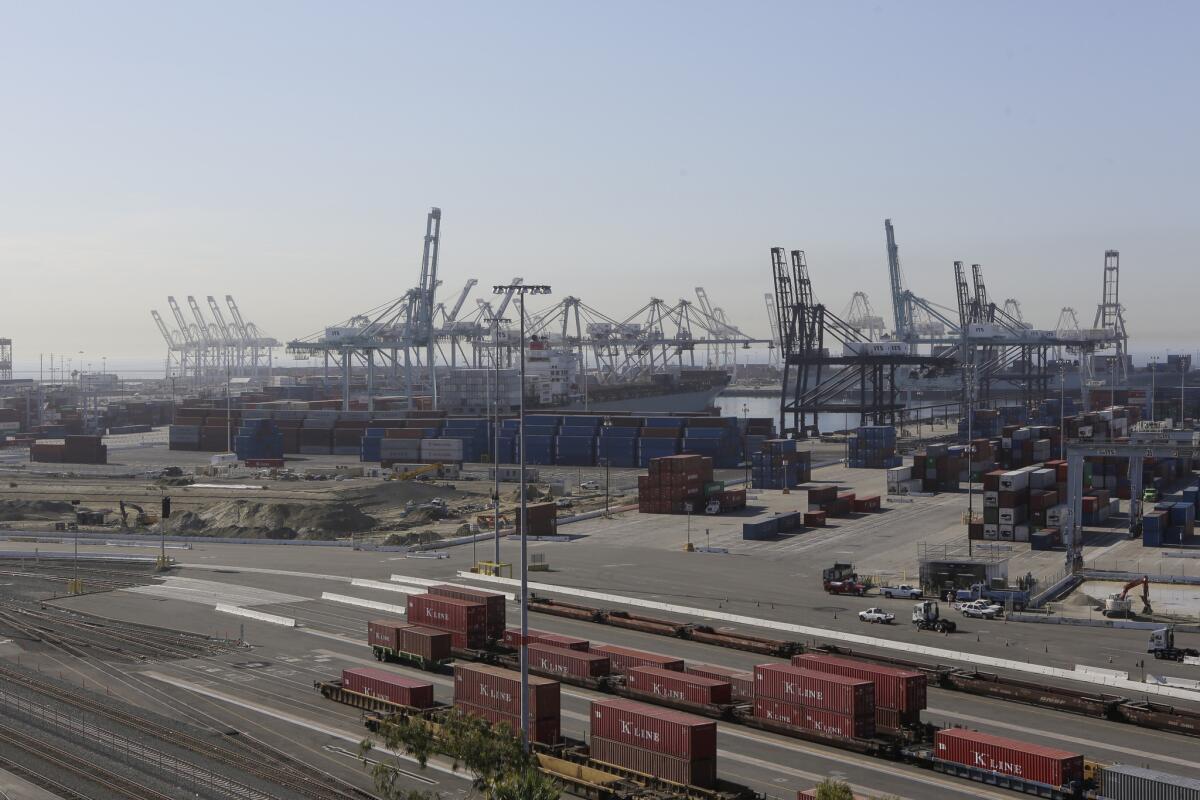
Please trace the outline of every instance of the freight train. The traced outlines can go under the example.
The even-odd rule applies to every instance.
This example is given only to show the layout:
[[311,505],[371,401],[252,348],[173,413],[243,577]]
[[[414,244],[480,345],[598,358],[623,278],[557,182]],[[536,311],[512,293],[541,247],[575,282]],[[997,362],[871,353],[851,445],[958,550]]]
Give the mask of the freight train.
[[[1200,800],[1200,782],[1141,769],[1086,761],[1083,755],[956,727],[942,729],[920,722],[929,675],[920,670],[804,648],[798,644],[748,636],[729,636],[706,630],[698,640],[791,658],[789,663],[758,664],[752,672],[685,662],[680,658],[530,629],[528,636],[534,739],[543,769],[573,792],[608,800],[634,800],[648,792],[701,800],[731,800],[756,797],[752,791],[716,779],[715,719],[877,757],[911,763],[950,775],[1045,798],[1125,800],[1162,796],[1177,800]],[[368,643],[380,659],[454,674],[456,708],[518,731],[517,704],[520,631],[504,628],[504,595],[464,587],[442,586],[409,597],[410,622],[379,619],[368,624]],[[341,681],[316,682],[324,696],[368,711],[368,726],[379,727],[398,715],[419,714],[435,722],[448,707],[432,702],[432,685],[380,670],[346,670]],[[558,689],[560,682],[617,696],[613,701],[593,700],[591,746],[560,736]],[[554,612],[667,635],[679,623],[560,604]],[[620,730],[648,731],[643,739],[613,734]],[[606,723],[607,717],[620,717],[624,723]]]

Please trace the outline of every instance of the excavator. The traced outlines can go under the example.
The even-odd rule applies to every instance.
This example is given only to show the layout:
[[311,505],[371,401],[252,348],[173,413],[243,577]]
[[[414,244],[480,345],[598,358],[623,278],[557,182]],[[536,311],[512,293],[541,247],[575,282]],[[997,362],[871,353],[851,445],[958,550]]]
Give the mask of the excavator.
[[128,508],[137,512],[137,516],[135,519],[136,524],[140,526],[149,526],[158,522],[158,514],[148,513],[139,505],[119,500],[119,510],[122,528],[128,528]]
[[1149,581],[1148,576],[1143,576],[1125,584],[1121,592],[1109,595],[1105,601],[1105,606],[1102,613],[1107,617],[1113,617],[1124,618],[1132,615],[1133,598],[1129,596],[1129,592],[1138,586],[1142,587],[1141,598],[1143,606],[1143,614],[1148,615],[1153,613],[1149,597]]

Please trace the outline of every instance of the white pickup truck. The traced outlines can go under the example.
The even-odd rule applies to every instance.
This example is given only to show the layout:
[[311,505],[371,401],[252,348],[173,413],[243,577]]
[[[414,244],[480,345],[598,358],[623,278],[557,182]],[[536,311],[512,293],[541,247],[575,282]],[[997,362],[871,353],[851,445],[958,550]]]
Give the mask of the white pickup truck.
[[867,609],[858,613],[860,621],[874,623],[891,624],[895,618],[893,614],[877,607]]
[[902,584],[898,586],[890,586],[881,588],[880,592],[885,597],[891,599],[919,599],[922,594],[921,590],[906,584]]

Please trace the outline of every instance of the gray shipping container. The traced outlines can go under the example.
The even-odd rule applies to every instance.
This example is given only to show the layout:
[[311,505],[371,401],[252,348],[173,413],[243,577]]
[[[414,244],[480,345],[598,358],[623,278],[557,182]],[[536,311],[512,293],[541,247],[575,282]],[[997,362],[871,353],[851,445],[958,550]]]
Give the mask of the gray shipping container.
[[1098,796],[1104,800],[1200,800],[1200,781],[1154,770],[1119,764],[1104,767],[1098,774]]

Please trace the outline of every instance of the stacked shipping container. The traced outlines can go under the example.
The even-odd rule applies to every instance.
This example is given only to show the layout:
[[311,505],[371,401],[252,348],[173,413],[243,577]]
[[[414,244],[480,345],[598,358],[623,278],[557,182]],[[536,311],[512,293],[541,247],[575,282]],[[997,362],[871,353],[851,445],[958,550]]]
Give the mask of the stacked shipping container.
[[703,788],[714,788],[716,783],[717,730],[714,721],[625,699],[592,700],[590,719],[590,754],[593,759],[658,777],[675,783]]
[[[454,666],[454,706],[464,712],[510,728],[515,733],[520,733],[521,677],[519,673],[487,665],[461,663]],[[528,714],[532,740],[544,744],[556,744],[560,736],[560,686],[559,682],[536,676],[528,676],[529,698]]]

